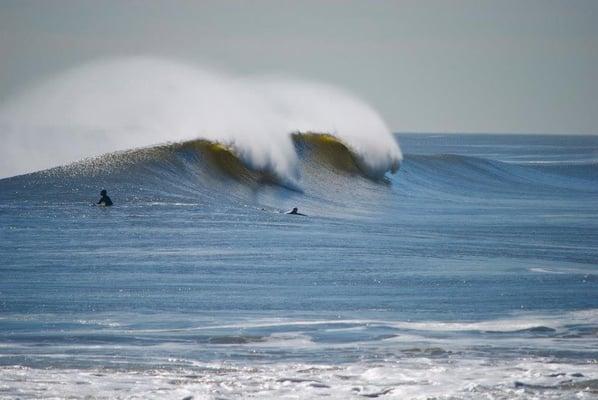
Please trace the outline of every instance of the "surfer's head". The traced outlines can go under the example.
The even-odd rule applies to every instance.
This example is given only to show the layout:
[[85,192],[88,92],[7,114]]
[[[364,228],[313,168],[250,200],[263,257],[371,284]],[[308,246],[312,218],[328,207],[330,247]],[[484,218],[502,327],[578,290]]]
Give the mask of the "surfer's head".
[[298,209],[299,208],[295,207],[292,209],[292,213],[297,213],[298,211]]
[[104,189],[102,189],[100,193],[102,195],[100,196],[104,196],[107,195],[107,191]]

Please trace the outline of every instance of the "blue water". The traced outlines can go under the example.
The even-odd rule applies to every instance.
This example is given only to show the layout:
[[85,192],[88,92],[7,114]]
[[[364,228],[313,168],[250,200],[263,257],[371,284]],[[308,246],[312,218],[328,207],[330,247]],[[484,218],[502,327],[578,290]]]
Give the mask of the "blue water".
[[[335,168],[301,148],[302,172],[299,191],[268,183],[251,183],[230,178],[202,164],[201,156],[182,151],[137,158],[124,154],[0,181],[0,398],[59,396],[90,397],[199,398],[365,398],[538,398],[596,398],[598,391],[598,136],[446,135],[403,135],[396,135],[406,156],[399,172],[380,182]],[[94,207],[100,188],[107,188],[115,207]],[[307,217],[282,214],[296,205]]]

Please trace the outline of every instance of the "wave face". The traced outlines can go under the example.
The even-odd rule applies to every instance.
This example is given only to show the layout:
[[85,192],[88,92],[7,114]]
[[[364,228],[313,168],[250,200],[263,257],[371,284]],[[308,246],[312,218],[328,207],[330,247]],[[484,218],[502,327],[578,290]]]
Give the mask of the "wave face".
[[60,165],[99,154],[167,143],[201,139],[219,143],[234,149],[235,154],[254,170],[266,170],[289,183],[297,180],[297,159],[291,136],[291,132],[320,132],[333,134],[351,148],[368,171],[379,176],[395,168],[401,159],[401,151],[385,123],[373,109],[355,97],[327,85],[272,77],[243,78],[219,73],[171,61],[147,58],[134,58],[88,64],[66,72],[36,86],[0,107],[0,126],[5,141],[0,151],[0,176],[8,176]]

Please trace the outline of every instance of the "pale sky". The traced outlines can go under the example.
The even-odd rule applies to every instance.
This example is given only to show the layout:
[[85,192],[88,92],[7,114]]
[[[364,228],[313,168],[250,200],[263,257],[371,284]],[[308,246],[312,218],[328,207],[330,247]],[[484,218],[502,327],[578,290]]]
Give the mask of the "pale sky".
[[406,132],[598,133],[598,1],[504,1],[422,1],[180,1],[0,0],[0,101],[6,100],[27,87],[81,63],[108,57],[147,55],[195,63],[242,75],[280,74],[332,84],[356,95],[378,110],[392,130]]

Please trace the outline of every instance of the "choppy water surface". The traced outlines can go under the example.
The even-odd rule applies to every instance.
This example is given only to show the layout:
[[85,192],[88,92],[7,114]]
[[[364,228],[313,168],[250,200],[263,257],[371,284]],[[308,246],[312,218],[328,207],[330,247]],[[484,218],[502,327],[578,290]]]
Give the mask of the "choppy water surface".
[[[405,157],[399,172],[382,180],[362,172],[359,161],[337,143],[295,141],[302,177],[292,185],[245,169],[230,153],[194,145],[172,146],[112,155],[62,168],[0,180],[0,398],[47,398],[51,397],[217,399],[259,398],[506,399],[589,399],[598,397],[598,138],[576,136],[398,135]],[[106,188],[116,205],[112,209],[92,206],[101,188]],[[295,206],[309,216],[290,216],[280,212]]]

